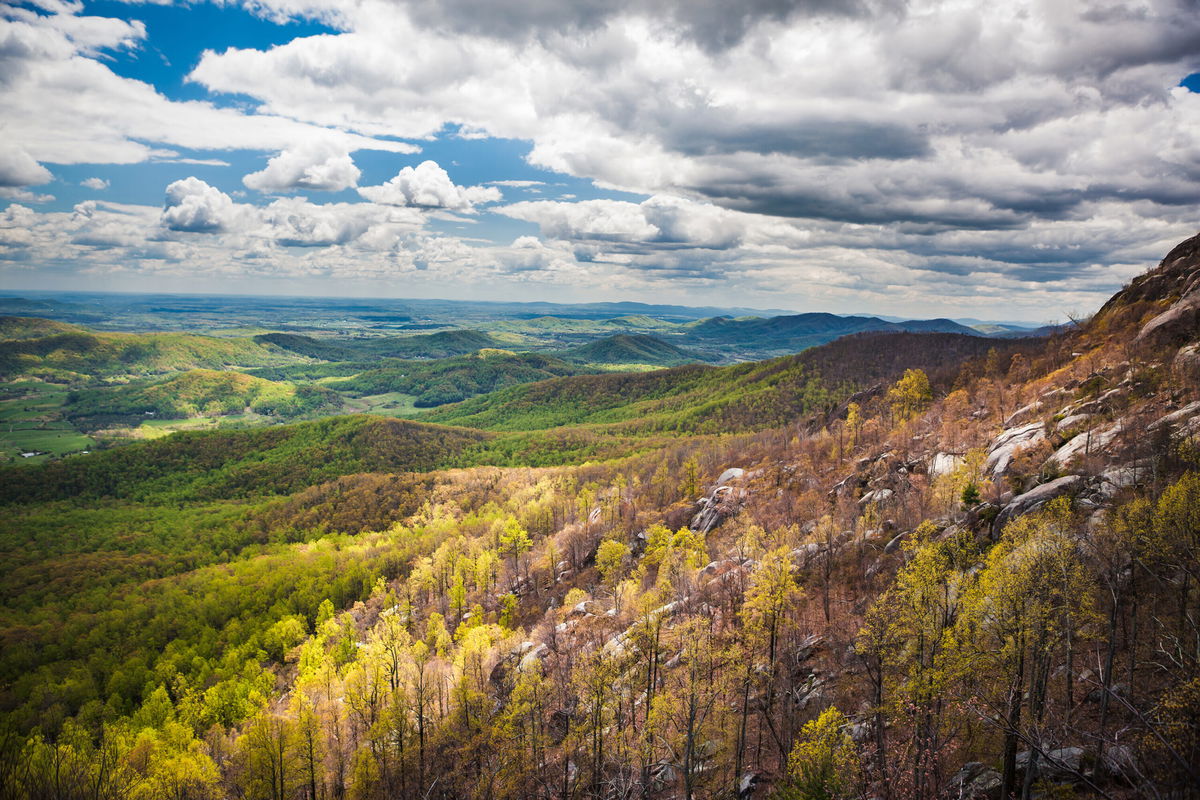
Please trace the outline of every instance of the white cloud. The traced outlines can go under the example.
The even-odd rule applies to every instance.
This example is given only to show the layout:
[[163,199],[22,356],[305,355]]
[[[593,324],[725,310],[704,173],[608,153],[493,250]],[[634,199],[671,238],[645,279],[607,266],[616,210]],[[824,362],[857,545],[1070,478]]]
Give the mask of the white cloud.
[[339,191],[356,185],[361,173],[344,147],[332,142],[319,140],[309,142],[287,149],[270,159],[264,170],[246,175],[242,181],[247,187],[262,192],[287,192],[301,189],[323,191]]
[[234,203],[231,197],[218,189],[195,177],[190,177],[170,183],[166,189],[166,197],[161,217],[163,226],[169,230],[194,233],[218,233],[231,231],[242,226],[246,218],[246,209]]
[[574,202],[550,201],[526,201],[498,208],[497,212],[518,219],[538,224],[543,236],[561,240],[636,243],[655,248],[687,247],[720,250],[736,246],[741,240],[748,222],[747,217],[707,203],[701,203],[674,196],[657,195],[639,204],[625,201],[597,200]]
[[52,178],[51,173],[36,161],[24,150],[18,147],[0,147],[0,187],[7,188],[12,188],[43,184],[49,182]]
[[[502,137],[530,142],[529,163],[641,195],[625,199],[518,203],[485,209],[537,225],[541,236],[488,247],[424,231],[425,219],[460,215],[501,200],[499,186],[533,192],[535,181],[495,181],[486,186],[459,187],[434,161],[406,168],[385,184],[359,188],[364,203],[315,205],[289,197],[257,208],[198,181],[154,215],[142,246],[124,245],[134,263],[163,263],[182,252],[229,270],[247,263],[282,274],[447,276],[465,284],[472,274],[553,283],[568,274],[581,292],[648,292],[681,300],[704,298],[832,310],[985,315],[998,305],[1029,318],[1048,308],[1086,309],[1192,232],[1200,189],[1200,95],[1173,86],[1200,67],[1200,17],[1192,0],[1144,0],[1098,4],[1084,0],[1020,0],[1007,4],[944,0],[748,1],[738,6],[673,0],[554,3],[537,0],[254,0],[253,9],[277,20],[306,15],[337,31],[266,48],[206,51],[188,78],[213,92],[237,95],[237,107],[168,101],[147,85],[116,76],[101,59],[115,50],[144,46],[146,30],[135,24],[94,18],[64,3],[56,15],[0,9],[0,99],[7,111],[5,134],[36,164],[177,159],[167,148],[248,148],[279,154],[245,183],[264,192],[354,187],[360,179],[350,154],[367,147],[413,149],[394,139]],[[124,241],[137,214],[89,224],[52,242],[51,215],[37,213],[41,232],[21,252],[99,258],[83,242]]]
[[110,184],[108,180],[97,177],[90,177],[80,182],[80,185],[98,191],[108,188]]
[[365,198],[379,204],[425,208],[441,208],[470,212],[476,205],[501,201],[503,196],[498,188],[481,186],[463,187],[454,184],[445,170],[434,161],[426,160],[416,167],[406,166],[393,178],[379,186],[360,187],[357,192]]
[[346,150],[375,149],[401,153],[416,152],[419,148],[404,142],[388,141],[267,113],[248,112],[203,101],[171,101],[146,83],[118,76],[97,56],[138,45],[147,34],[141,23],[80,14],[81,5],[51,4],[56,13],[40,14],[28,9],[0,5],[0,103],[5,109],[5,138],[39,161],[62,164],[91,163],[134,163],[151,159],[161,152],[155,143],[200,150],[225,149],[279,150],[310,140],[333,140]]

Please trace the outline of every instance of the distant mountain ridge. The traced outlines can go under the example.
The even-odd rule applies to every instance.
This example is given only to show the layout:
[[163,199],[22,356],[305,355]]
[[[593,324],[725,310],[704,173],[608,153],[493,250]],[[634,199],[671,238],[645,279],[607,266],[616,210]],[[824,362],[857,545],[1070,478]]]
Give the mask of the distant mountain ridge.
[[912,320],[901,322],[888,322],[879,318],[857,316],[843,317],[833,314],[815,312],[811,313],[765,318],[742,318],[714,317],[696,323],[682,339],[687,345],[699,348],[719,346],[748,348],[780,355],[822,345],[851,334],[869,332],[951,333],[980,337],[980,332],[948,319]]

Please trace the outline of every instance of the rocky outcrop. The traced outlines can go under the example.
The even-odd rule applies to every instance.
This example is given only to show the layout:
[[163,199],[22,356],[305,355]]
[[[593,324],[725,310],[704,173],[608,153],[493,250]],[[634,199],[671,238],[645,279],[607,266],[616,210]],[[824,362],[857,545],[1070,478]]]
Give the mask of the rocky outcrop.
[[1123,426],[1118,423],[1107,428],[1089,431],[1078,434],[1052,454],[1045,462],[1044,469],[1062,470],[1070,467],[1076,459],[1090,455],[1105,452],[1121,432]]
[[1005,505],[995,519],[993,531],[998,533],[1006,523],[1018,517],[1036,510],[1048,502],[1058,497],[1076,493],[1085,486],[1085,478],[1075,475],[1068,475],[1038,486],[1030,491],[1018,496]]
[[984,465],[985,472],[998,477],[1005,473],[1017,451],[1036,444],[1045,439],[1044,425],[1040,420],[1019,427],[1007,429],[993,441]]
[[1136,278],[1124,289],[1116,294],[1099,310],[1094,319],[1098,321],[1110,318],[1129,308],[1169,302],[1169,306],[1143,325],[1137,335],[1135,342],[1152,345],[1181,344],[1195,339],[1200,331],[1200,236],[1195,236],[1174,247],[1156,268]]

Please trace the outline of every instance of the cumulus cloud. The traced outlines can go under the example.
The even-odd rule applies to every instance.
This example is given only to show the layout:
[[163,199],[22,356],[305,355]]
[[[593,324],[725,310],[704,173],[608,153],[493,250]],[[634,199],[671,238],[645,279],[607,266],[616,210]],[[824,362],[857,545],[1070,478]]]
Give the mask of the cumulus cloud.
[[195,177],[189,177],[169,184],[166,189],[166,196],[161,217],[163,226],[169,230],[193,233],[218,233],[230,231],[240,226],[245,217],[245,209],[237,205],[229,195]]
[[221,107],[209,101],[170,101],[147,83],[118,76],[103,61],[109,54],[138,46],[147,35],[143,23],[82,14],[82,4],[46,3],[46,13],[11,5],[0,5],[0,101],[5,109],[5,138],[39,161],[63,164],[88,163],[134,163],[154,158],[163,144],[193,149],[234,149],[281,150],[298,142],[333,139],[348,150],[369,148],[409,154],[420,149],[413,145],[342,130],[327,130],[321,126],[252,109]]
[[718,250],[731,248],[740,243],[747,221],[738,215],[713,205],[671,196],[654,196],[639,204],[625,201],[597,200],[574,202],[548,201],[531,201],[516,203],[496,209],[501,214],[538,224],[542,235],[549,238],[576,241],[636,243],[657,249],[683,247]]
[[110,184],[108,180],[97,177],[90,177],[80,182],[80,185],[98,191],[108,188]]
[[382,185],[359,188],[358,193],[370,201],[383,205],[408,206],[423,208],[440,208],[458,211],[471,212],[476,205],[497,202],[503,198],[500,189],[488,186],[463,187],[454,184],[445,170],[432,160],[426,160],[416,167],[406,166],[394,177]]
[[24,150],[18,147],[5,147],[0,149],[0,188],[15,188],[48,183],[52,178],[51,173],[44,167],[36,161]]
[[[396,138],[493,136],[527,141],[529,164],[582,178],[625,199],[518,203],[484,208],[537,226],[540,236],[487,246],[423,231],[429,211],[471,212],[501,201],[501,185],[532,192],[524,180],[458,187],[436,162],[407,167],[387,183],[358,189],[364,203],[318,205],[290,198],[261,207],[240,203],[209,185],[191,185],[153,217],[151,240],[133,255],[158,260],[185,250],[223,264],[251,262],[286,273],[286,250],[298,270],[352,274],[499,275],[551,282],[566,274],[579,287],[725,300],[733,286],[746,303],[846,310],[985,314],[1001,303],[1017,316],[1036,317],[1049,308],[1086,309],[1195,229],[1195,203],[1200,194],[1200,96],[1176,85],[1200,67],[1200,19],[1194,0],[1145,0],[1099,4],[1085,0],[1016,0],[1016,5],[948,0],[756,0],[734,5],[713,0],[587,0],[567,4],[538,0],[255,0],[254,9],[274,19],[313,17],[335,30],[264,49],[228,48],[204,53],[188,79],[238,105],[169,102],[147,85],[117,77],[99,58],[144,42],[145,30],[132,23],[98,21],[72,6],[48,15],[0,9],[0,99],[8,112],[5,132],[36,162],[131,161],[162,156],[164,148],[249,148],[277,154],[245,183],[266,192],[354,187],[359,179],[349,154],[366,147],[413,149]],[[50,215],[37,214],[41,231],[22,252],[52,257],[57,248],[121,239],[95,221],[52,240]]]
[[356,185],[361,173],[344,147],[329,141],[312,141],[287,149],[270,159],[264,170],[246,175],[243,179],[244,186],[262,192],[287,192],[301,189],[321,191],[339,191]]

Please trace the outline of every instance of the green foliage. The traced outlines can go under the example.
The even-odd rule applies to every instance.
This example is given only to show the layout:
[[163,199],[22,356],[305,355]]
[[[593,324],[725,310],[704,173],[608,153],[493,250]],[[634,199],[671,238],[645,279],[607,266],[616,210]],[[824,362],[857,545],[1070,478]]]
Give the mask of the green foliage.
[[679,347],[654,336],[643,334],[616,334],[584,345],[559,352],[559,356],[566,360],[583,364],[642,364],[660,366],[673,366],[711,359],[701,354]]
[[191,370],[151,384],[74,391],[68,397],[67,417],[73,420],[150,415],[168,418],[184,418],[238,414],[248,410],[265,415],[288,418],[320,412],[332,412],[341,408],[343,401],[335,392],[320,386],[298,386],[288,383],[279,383],[231,371]]
[[247,338],[222,338],[180,333],[152,333],[140,334],[91,332],[75,328],[36,338],[0,340],[0,377],[11,379],[19,375],[46,375],[53,378],[56,374],[72,373],[79,379],[88,376],[152,375],[200,368],[222,369],[231,365],[260,366],[294,363],[297,359],[295,355]]
[[468,355],[425,362],[413,361],[392,362],[384,367],[363,372],[345,380],[328,383],[331,388],[362,395],[402,392],[416,396],[415,404],[418,408],[438,406],[511,386],[588,371],[549,356],[534,354],[518,354],[507,351],[490,349]]
[[65,497],[117,497],[151,501],[224,498],[287,493],[355,472],[422,471],[456,463],[467,450],[488,441],[489,434],[397,420],[362,416],[330,418],[306,423],[255,430],[181,432],[165,438],[93,454],[87,458],[53,462],[36,467],[0,469],[0,503],[34,502]]
[[630,548],[624,542],[612,539],[605,539],[599,546],[596,557],[596,565],[604,582],[611,587],[615,587],[618,582],[623,578],[626,570],[626,560],[630,554]]
[[315,339],[307,336],[279,333],[265,334],[255,337],[255,341],[272,345],[302,356],[332,361],[350,361],[377,358],[443,358],[460,355],[495,346],[495,340],[487,334],[471,330],[454,330],[444,332],[397,337]]

